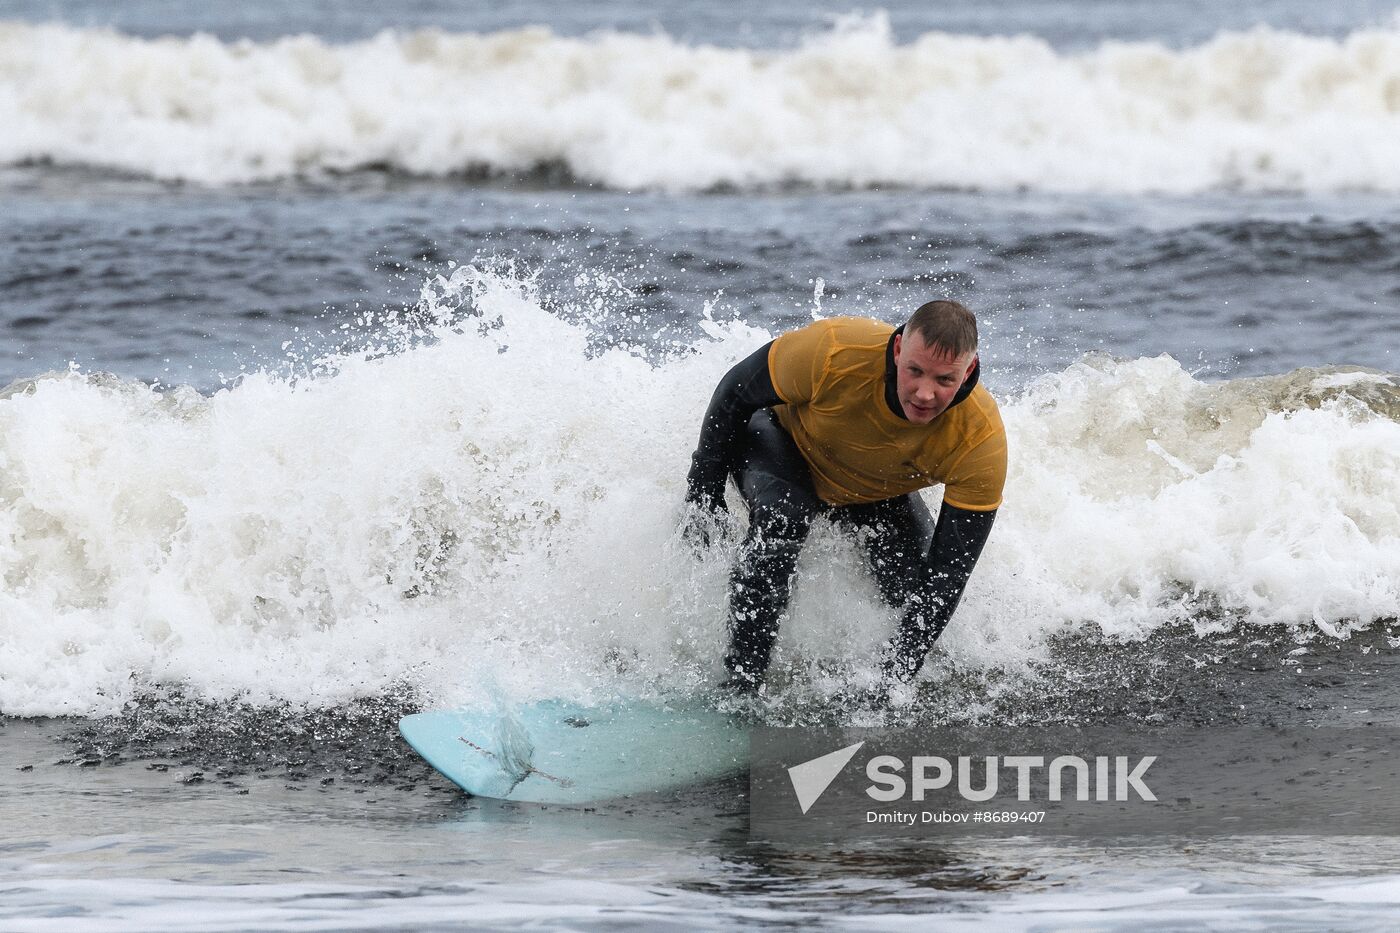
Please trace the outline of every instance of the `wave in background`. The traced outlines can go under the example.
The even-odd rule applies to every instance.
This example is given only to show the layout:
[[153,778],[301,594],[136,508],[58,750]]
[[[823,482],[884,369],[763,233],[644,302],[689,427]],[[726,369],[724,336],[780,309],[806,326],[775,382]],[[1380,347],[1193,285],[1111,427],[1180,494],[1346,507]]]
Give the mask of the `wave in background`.
[[883,15],[850,20],[794,50],[772,51],[688,45],[667,36],[608,33],[566,39],[542,27],[490,34],[383,33],[367,41],[336,46],[307,35],[265,43],[220,41],[208,36],[141,40],[105,30],[0,21],[0,164],[81,165],[215,185],[375,168],[425,175],[554,175],[621,189],[696,190],[800,184],[838,187],[893,186],[1124,192],[1400,190],[1400,26],[1362,30],[1339,40],[1259,28],[1177,51],[1155,43],[1107,43],[1084,53],[1065,53],[1032,36],[982,37],[934,33],[897,45]]
[[[586,322],[546,311],[527,281],[466,266],[428,285],[416,316],[387,324],[379,351],[325,362],[322,373],[295,381],[257,373],[212,396],[71,371],[13,384],[0,399],[0,714],[20,715],[112,713],[149,685],[178,685],[205,699],[334,704],[410,687],[439,702],[464,702],[490,688],[522,697],[699,688],[715,680],[724,639],[724,595],[732,542],[698,561],[675,536],[685,470],[710,390],[727,367],[770,337],[752,326],[705,321],[709,338],[657,367],[625,349],[590,350]],[[1171,360],[1090,357],[1002,403],[1012,442],[1012,472],[998,525],[941,649],[975,666],[1034,660],[1052,633],[1085,628],[1131,638],[1170,623],[1300,625],[1332,635],[1397,613],[1400,587],[1400,376],[1332,368],[1206,385]],[[869,667],[893,624],[850,542],[819,527],[810,546],[776,666],[802,679],[825,664]]]

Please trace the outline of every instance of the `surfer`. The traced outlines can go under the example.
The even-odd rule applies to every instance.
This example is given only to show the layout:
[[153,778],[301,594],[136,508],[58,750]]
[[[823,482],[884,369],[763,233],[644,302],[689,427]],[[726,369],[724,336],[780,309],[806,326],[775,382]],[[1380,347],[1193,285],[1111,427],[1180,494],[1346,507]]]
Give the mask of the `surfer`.
[[[725,484],[732,475],[749,511],[749,524],[729,585],[728,689],[755,693],[762,684],[803,544],[813,519],[820,515],[858,535],[883,598],[903,616],[881,660],[883,683],[912,681],[955,610],[1001,505],[1007,460],[1005,432],[995,400],[979,382],[976,319],[958,302],[941,300],[924,304],[899,328],[874,320],[850,317],[822,320],[778,337],[732,368],[720,382],[707,409],[687,480],[686,502],[693,506],[688,532],[704,541],[705,517],[725,513]],[[936,526],[917,490],[942,483],[943,499]]]

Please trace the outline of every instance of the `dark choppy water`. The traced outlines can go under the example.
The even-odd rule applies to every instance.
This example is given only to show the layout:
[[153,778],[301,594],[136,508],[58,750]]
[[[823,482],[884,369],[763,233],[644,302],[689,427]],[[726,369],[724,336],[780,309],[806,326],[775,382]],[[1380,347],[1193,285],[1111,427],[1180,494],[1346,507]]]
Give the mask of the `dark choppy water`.
[[[496,927],[914,926],[1048,928],[1386,929],[1400,892],[1393,840],[955,841],[911,847],[782,848],[750,840],[741,781],[581,812],[464,800],[405,749],[392,728],[401,711],[482,698],[700,692],[717,677],[727,554],[696,564],[673,536],[682,475],[704,401],[723,369],[771,334],[824,314],[899,317],[934,294],[961,298],[981,313],[986,381],[1002,403],[1015,451],[1006,509],[909,717],[925,723],[1158,722],[1355,725],[1394,723],[1400,698],[1390,686],[1400,602],[1400,377],[1394,376],[1400,269],[1396,10],[1382,3],[897,5],[832,26],[837,7],[682,5],[246,5],[236,10],[25,1],[0,8],[0,382],[16,383],[0,399],[0,925],[16,929],[346,929]],[[773,722],[840,721],[839,686],[865,672],[890,623],[850,548],[820,528],[779,647]]]
[[1165,199],[938,193],[913,191],[693,196],[465,185],[371,176],[304,189],[286,185],[194,192],[63,172],[57,180],[32,169],[12,174],[0,267],[0,316],[11,337],[3,372],[10,380],[75,362],[133,378],[208,386],[242,367],[278,368],[286,340],[323,349],[348,345],[339,327],[370,312],[413,306],[425,278],[445,271],[448,261],[507,260],[561,301],[577,298],[577,276],[614,278],[623,288],[595,329],[601,341],[632,339],[657,351],[699,338],[697,322],[708,302],[714,315],[795,327],[818,306],[827,314],[860,314],[895,319],[930,293],[953,294],[981,310],[990,354],[1008,389],[1098,349],[1128,358],[1168,353],[1193,371],[1212,376],[1258,375],[1314,365],[1345,364],[1394,369],[1393,318],[1400,295],[1400,202],[1390,198],[1213,196]]
[[[211,705],[166,695],[132,704],[118,717],[88,721],[10,720],[2,728],[10,764],[2,776],[8,841],[0,850],[7,885],[2,914],[12,929],[137,929],[160,925],[202,929],[452,929],[462,924],[577,928],[736,926],[890,927],[935,922],[959,929],[985,922],[1012,929],[1152,925],[1167,929],[1385,929],[1392,909],[1400,847],[1387,838],[1122,839],[960,839],[797,846],[750,840],[742,780],[727,780],[668,797],[634,799],[582,810],[466,800],[394,739],[393,723],[409,705],[381,700],[321,713]],[[1033,682],[1017,687],[996,672],[944,669],[923,699],[918,719],[951,724],[1177,722],[1360,725],[1394,720],[1400,697],[1393,689],[1393,631],[1377,631],[1340,644],[1291,632],[1198,634],[1168,630],[1131,646],[1063,639]],[[775,720],[813,722],[837,711],[779,704]]]

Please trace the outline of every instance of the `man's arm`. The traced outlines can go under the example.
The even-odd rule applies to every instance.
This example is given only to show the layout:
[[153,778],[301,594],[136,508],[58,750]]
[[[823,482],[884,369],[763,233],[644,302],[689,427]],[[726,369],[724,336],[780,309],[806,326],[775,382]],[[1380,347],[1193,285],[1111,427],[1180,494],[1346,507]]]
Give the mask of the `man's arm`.
[[948,623],[957,606],[973,568],[981,554],[994,522],[996,510],[976,511],[959,508],[945,503],[941,508],[933,539],[926,560],[933,569],[931,585],[907,607],[898,630],[887,651],[883,666],[886,677],[903,682],[913,681],[934,643]]
[[717,386],[703,420],[699,441],[687,479],[686,501],[710,511],[724,510],[724,488],[729,472],[735,468],[742,450],[743,433],[750,418],[757,410],[782,403],[769,374],[768,359],[772,341],[730,369]]

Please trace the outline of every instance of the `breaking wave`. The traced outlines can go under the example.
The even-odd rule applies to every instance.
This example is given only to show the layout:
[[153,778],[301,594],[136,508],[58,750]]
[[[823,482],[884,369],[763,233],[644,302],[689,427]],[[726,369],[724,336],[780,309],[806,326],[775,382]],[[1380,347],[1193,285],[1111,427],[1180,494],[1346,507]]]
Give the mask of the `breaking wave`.
[[[218,702],[336,704],[410,688],[442,702],[461,702],[489,687],[522,696],[697,688],[717,679],[724,636],[724,596],[732,542],[698,560],[676,536],[684,473],[709,393],[724,370],[770,336],[748,324],[705,322],[708,337],[656,364],[635,351],[591,347],[586,323],[548,310],[526,281],[465,266],[429,284],[416,315],[387,327],[377,351],[330,360],[300,380],[260,372],[210,396],[70,370],[16,383],[0,394],[0,714],[17,715],[111,713],[152,685],[169,685]],[[974,665],[1033,658],[1051,634],[1082,629],[1135,638],[1169,624],[1299,626],[1330,637],[1396,614],[1400,588],[1400,376],[1338,367],[1215,383],[1198,382],[1170,357],[1129,360],[1089,357],[1001,401],[1012,443],[1012,472],[997,527],[941,649]],[[777,669],[799,672],[821,663],[869,665],[893,625],[850,542],[819,527],[807,551],[792,613],[780,639]]]
[[1063,52],[1034,37],[929,33],[899,45],[882,15],[852,19],[787,51],[692,45],[664,35],[602,33],[571,39],[538,27],[490,34],[384,33],[361,43],[332,44],[308,35],[267,42],[223,42],[209,36],[139,39],[106,30],[0,21],[0,164],[79,165],[214,186],[373,168],[426,176],[529,176],[616,188],[684,191],[790,185],[1127,192],[1400,190],[1400,28],[1379,26],[1336,39],[1261,28],[1222,34],[1194,48],[1173,49],[1151,42],[1110,42],[1085,52]]

